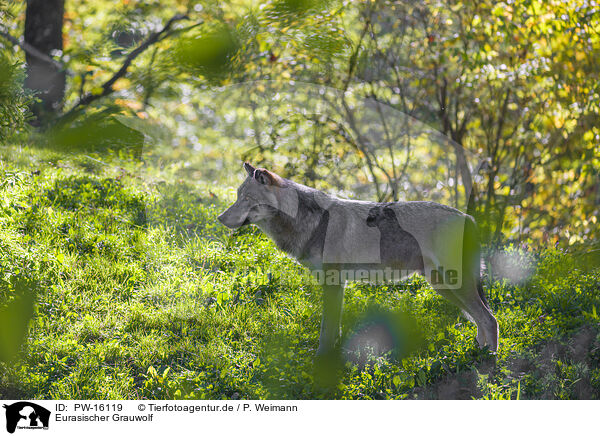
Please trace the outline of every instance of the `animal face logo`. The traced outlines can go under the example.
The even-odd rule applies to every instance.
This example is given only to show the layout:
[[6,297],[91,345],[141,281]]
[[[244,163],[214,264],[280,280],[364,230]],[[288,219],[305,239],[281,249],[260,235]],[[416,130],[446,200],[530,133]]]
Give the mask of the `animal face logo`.
[[50,416],[51,412],[43,407],[31,402],[22,401],[7,405],[2,406],[6,409],[6,428],[9,433],[14,433],[17,427],[19,428],[34,429],[48,429]]

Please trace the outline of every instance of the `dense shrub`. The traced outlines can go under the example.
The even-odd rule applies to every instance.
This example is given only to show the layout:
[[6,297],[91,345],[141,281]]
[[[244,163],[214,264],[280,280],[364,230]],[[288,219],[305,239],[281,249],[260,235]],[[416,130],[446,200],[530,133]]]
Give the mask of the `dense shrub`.
[[[4,142],[24,127],[29,115],[28,108],[30,97],[23,89],[24,71],[23,65],[15,60],[7,48],[3,48],[0,40],[0,143]],[[0,9],[0,17],[2,13]]]

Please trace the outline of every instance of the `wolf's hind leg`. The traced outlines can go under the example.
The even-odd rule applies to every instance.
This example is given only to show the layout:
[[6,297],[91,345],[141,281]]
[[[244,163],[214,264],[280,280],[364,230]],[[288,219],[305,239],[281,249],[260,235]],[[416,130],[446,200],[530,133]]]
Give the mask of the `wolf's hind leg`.
[[[455,294],[455,292],[461,292],[459,291],[444,289],[436,289],[436,292],[459,308],[464,316],[471,322],[477,325],[477,323],[467,308],[459,298]],[[480,346],[481,347],[485,346],[486,340],[485,334],[483,329],[478,328],[477,335],[477,341]]]
[[496,352],[498,348],[498,324],[490,309],[485,305],[480,297],[476,286],[465,283],[462,289],[455,291],[454,295],[460,299],[467,312],[473,319],[477,327],[477,341],[481,348],[487,345],[492,352]]
[[453,304],[460,309],[464,316],[468,318],[470,321],[475,322],[471,317],[460,299],[454,295],[454,291],[452,290],[435,288],[435,291],[444,298]]
[[341,326],[341,319],[343,303],[343,285],[323,285],[323,311],[321,325],[319,344],[317,355],[323,355],[329,352],[335,347],[336,343],[340,336]]

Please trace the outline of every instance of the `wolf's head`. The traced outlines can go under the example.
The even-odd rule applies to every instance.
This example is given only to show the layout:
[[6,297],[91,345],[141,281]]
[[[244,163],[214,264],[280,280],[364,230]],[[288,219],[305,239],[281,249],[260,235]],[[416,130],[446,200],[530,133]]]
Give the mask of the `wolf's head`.
[[247,173],[247,177],[238,189],[236,202],[217,217],[221,223],[230,228],[235,229],[246,224],[257,223],[270,219],[279,213],[283,213],[292,216],[296,216],[298,205],[298,199],[296,191],[291,187],[287,181],[274,173],[263,168],[255,168],[247,162],[243,166]]

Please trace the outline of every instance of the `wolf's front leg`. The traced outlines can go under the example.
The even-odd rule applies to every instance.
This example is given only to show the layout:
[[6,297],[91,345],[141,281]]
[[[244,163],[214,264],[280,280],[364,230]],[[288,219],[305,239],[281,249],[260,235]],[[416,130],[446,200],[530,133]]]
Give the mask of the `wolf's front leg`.
[[323,285],[323,310],[320,333],[319,346],[317,352],[317,356],[322,356],[333,350],[341,332],[341,319],[343,303],[343,285]]

